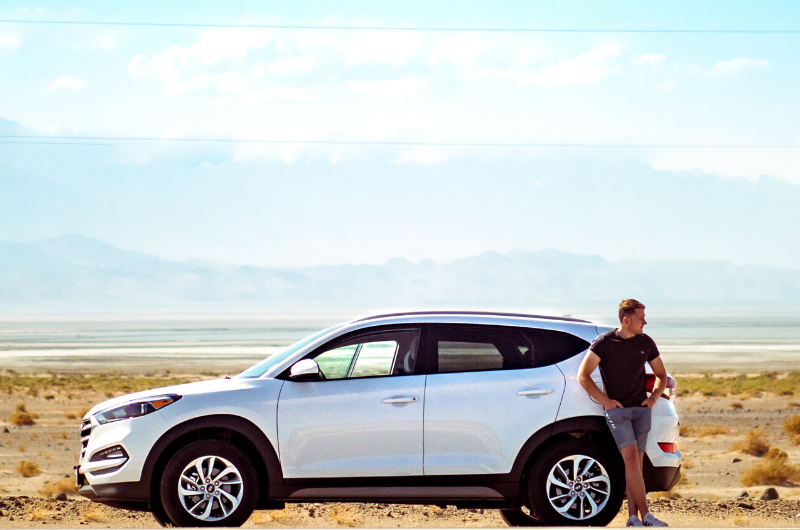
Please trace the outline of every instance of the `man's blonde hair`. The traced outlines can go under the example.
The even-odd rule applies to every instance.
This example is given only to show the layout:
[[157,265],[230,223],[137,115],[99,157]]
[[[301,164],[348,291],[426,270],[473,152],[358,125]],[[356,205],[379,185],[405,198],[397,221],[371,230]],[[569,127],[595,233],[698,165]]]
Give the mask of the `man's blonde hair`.
[[620,302],[619,308],[619,319],[621,324],[624,318],[625,317],[634,315],[637,309],[645,309],[645,305],[638,301],[634,299],[625,299]]

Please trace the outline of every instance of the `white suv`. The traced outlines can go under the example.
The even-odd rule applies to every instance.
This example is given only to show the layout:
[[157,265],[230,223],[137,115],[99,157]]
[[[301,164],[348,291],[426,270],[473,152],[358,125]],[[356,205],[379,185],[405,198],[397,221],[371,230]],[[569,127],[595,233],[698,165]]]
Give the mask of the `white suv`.
[[[418,312],[374,316],[341,324],[315,334],[230,379],[199,382],[123,396],[97,405],[83,419],[77,480],[85,497],[114,506],[151,511],[160,524],[179,526],[239,526],[257,509],[280,509],[288,502],[372,502],[498,508],[509,525],[607,525],[619,511],[625,490],[623,464],[603,417],[602,407],[591,399],[576,380],[577,369],[592,339],[609,329],[578,319],[514,314],[461,312]],[[654,406],[644,471],[648,491],[669,490],[681,476],[674,380],[670,378],[666,394]]]

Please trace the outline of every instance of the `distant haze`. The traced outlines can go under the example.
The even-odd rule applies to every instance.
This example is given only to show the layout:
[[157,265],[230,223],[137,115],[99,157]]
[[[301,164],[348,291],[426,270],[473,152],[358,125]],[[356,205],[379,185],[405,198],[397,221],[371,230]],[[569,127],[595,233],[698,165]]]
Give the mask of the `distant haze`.
[[377,307],[582,307],[614,304],[624,297],[633,297],[667,306],[725,307],[762,305],[800,307],[800,270],[753,266],[740,266],[724,262],[646,261],[611,262],[596,256],[584,256],[552,250],[534,252],[516,251],[505,254],[489,252],[447,263],[413,262],[397,258],[381,265],[344,265],[289,268],[263,268],[209,263],[196,260],[172,261],[141,252],[122,250],[104,242],[77,235],[33,242],[0,242],[0,309],[3,313],[28,312],[80,312],[158,310],[186,310],[214,307],[266,310],[307,308],[334,309]]

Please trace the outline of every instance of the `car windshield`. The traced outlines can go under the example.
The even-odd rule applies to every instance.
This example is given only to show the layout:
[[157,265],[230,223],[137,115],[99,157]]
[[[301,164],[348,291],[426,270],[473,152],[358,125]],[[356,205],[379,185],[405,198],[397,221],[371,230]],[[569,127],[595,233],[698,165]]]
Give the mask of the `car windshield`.
[[337,325],[322,330],[299,341],[293,344],[283,351],[267,358],[237,375],[234,377],[241,378],[255,378],[260,377],[273,367],[291,356],[298,351],[317,340],[340,327],[342,325]]

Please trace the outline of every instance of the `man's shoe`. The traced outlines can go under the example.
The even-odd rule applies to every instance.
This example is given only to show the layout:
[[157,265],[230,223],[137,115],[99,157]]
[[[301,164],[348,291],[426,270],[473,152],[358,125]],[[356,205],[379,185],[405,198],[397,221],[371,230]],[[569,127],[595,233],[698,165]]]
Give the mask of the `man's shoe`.
[[644,526],[659,527],[667,527],[668,524],[658,519],[652,515],[649,511],[644,517],[642,522]]
[[635,515],[631,515],[627,521],[626,523],[626,527],[639,527],[644,526],[644,525],[640,519]]

